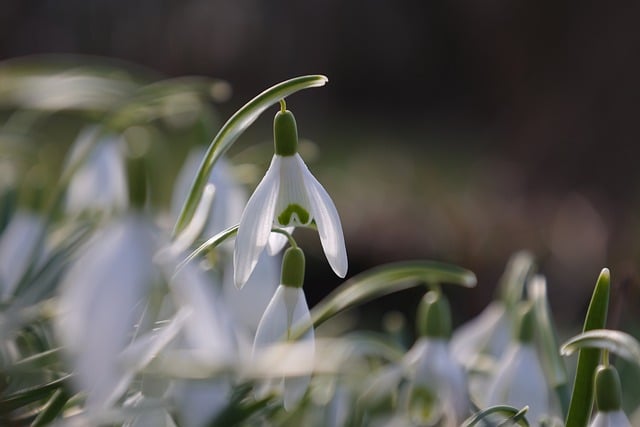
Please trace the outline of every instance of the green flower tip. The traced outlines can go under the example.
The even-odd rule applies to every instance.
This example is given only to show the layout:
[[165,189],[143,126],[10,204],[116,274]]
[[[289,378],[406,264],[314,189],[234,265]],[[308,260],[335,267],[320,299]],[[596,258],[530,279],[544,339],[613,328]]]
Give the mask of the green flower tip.
[[451,310],[447,299],[439,291],[429,291],[422,299],[418,308],[417,319],[417,327],[421,336],[449,339],[452,331],[451,320]]
[[303,285],[305,272],[305,259],[303,251],[297,247],[290,247],[285,252],[283,257],[281,277],[281,285],[300,288]]
[[288,110],[281,111],[275,114],[274,123],[274,146],[276,154],[282,156],[291,156],[297,153],[298,138],[296,121],[292,112]]
[[621,409],[621,386],[619,376],[614,366],[606,366],[600,365],[596,371],[595,378],[596,401],[598,410],[602,412],[617,411]]
[[517,326],[515,329],[515,338],[518,342],[525,343],[530,343],[534,340],[535,326],[535,317],[532,303],[526,303],[521,304],[517,312]]

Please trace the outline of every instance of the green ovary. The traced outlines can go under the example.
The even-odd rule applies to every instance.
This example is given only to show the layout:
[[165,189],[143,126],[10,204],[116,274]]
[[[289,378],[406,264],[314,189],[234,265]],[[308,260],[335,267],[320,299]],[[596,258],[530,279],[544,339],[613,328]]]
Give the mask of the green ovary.
[[302,225],[303,224],[307,224],[310,219],[310,213],[298,204],[289,204],[280,214],[277,218],[280,225],[286,226],[290,225],[293,214],[297,217],[298,222]]

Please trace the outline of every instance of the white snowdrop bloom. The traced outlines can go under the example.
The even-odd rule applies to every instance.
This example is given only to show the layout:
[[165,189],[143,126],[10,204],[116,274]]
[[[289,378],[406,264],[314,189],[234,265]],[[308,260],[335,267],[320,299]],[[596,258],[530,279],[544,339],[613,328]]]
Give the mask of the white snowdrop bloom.
[[[402,362],[408,372],[408,378],[410,382],[410,414],[413,420],[419,424],[440,420],[440,425],[451,427],[459,426],[468,415],[470,404],[467,389],[467,381],[465,373],[462,367],[453,357],[450,351],[449,339],[451,335],[451,317],[450,308],[447,300],[440,292],[430,291],[422,299],[418,310],[417,323],[421,336],[407,353]],[[424,413],[431,411],[435,413]],[[438,410],[433,411],[434,407]]]
[[125,391],[133,374],[120,360],[123,351],[130,343],[143,309],[145,301],[154,277],[152,258],[154,250],[152,229],[146,218],[137,214],[129,214],[110,223],[90,240],[62,279],[59,300],[59,314],[56,318],[55,329],[69,357],[74,372],[73,381],[78,390],[86,391],[86,407],[89,412],[99,412],[110,407]]
[[491,380],[487,392],[485,405],[490,406],[504,404],[518,408],[522,408],[528,405],[527,420],[536,425],[544,418],[550,416],[550,398],[550,388],[547,383],[544,372],[533,342],[534,330],[534,317],[530,306],[525,306],[520,314],[519,324],[517,331],[516,341],[512,342],[498,364],[498,368]]
[[14,213],[14,214],[0,237],[0,301],[5,301],[12,297],[20,281],[31,265],[34,261],[33,255],[39,255],[36,246],[40,240],[44,232],[45,226],[45,222],[42,217],[36,214],[20,210]]
[[197,356],[201,363],[217,367],[225,367],[237,362],[236,330],[231,317],[218,290],[219,286],[212,276],[198,269],[192,264],[188,264],[177,272],[170,282],[171,291],[178,307],[189,311],[183,330],[183,346],[192,351],[192,354]]
[[78,213],[84,211],[104,211],[109,212],[126,208],[128,204],[128,192],[126,180],[126,173],[122,150],[122,137],[112,134],[106,134],[101,128],[95,126],[83,130],[76,139],[67,163],[68,168],[80,161],[80,165],[74,172],[67,189],[65,203],[67,213]]
[[[287,341],[291,338],[291,332],[299,327],[311,324],[310,312],[302,288],[302,284],[304,277],[304,256],[300,248],[290,248],[284,253],[281,282],[263,315],[258,326],[254,340],[253,357],[260,357],[260,353],[272,345]],[[304,395],[310,383],[310,374],[304,374],[299,376],[292,376],[273,380],[258,394],[263,394],[273,389],[283,389],[284,406],[287,411],[294,408]],[[309,327],[306,333],[297,340],[298,348],[298,356],[307,364],[312,364],[315,353],[315,341],[313,328]]]
[[620,379],[615,367],[609,365],[606,366],[600,365],[596,371],[595,378],[595,395],[596,405],[598,410],[589,427],[631,427],[631,423],[621,408],[622,397]]
[[272,226],[281,228],[311,225],[315,220],[323,250],[329,263],[336,274],[341,277],[345,277],[347,270],[347,258],[342,227],[335,205],[326,191],[310,172],[297,151],[297,131],[294,117],[290,111],[277,112],[274,122],[274,132],[275,154],[264,177],[249,200],[241,218],[234,251],[235,286],[241,287],[246,283],[269,239]]
[[464,366],[468,368],[472,368],[484,354],[496,358],[503,354],[509,343],[512,335],[511,326],[509,316],[503,303],[499,301],[494,301],[487,306],[479,315],[456,329],[451,339],[451,350],[456,359]]
[[440,411],[445,421],[442,425],[454,427],[460,425],[468,415],[469,409],[469,402],[466,377],[462,367],[455,361],[449,350],[449,344],[447,340],[422,337],[414,345],[407,355],[407,361],[412,371],[411,378],[413,393],[422,394],[428,394],[440,405]]
[[204,379],[175,380],[169,390],[168,396],[175,404],[180,426],[189,427],[205,427],[228,405],[232,390],[231,378],[225,373],[242,360],[236,341],[236,334],[242,333],[236,328],[226,305],[219,292],[219,286],[214,276],[196,268],[194,264],[187,264],[170,280],[170,288],[178,309],[188,313],[180,338],[174,344],[174,350],[185,350],[189,358],[184,360],[211,372],[219,371],[215,377]]

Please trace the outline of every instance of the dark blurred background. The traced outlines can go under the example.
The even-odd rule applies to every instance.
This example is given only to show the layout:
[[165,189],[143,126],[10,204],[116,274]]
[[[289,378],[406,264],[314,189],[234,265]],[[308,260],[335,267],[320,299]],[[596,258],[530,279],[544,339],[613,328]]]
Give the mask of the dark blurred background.
[[[474,291],[452,291],[460,321],[478,312],[488,302],[509,255],[520,249],[531,249],[548,279],[552,305],[561,322],[579,322],[600,269],[609,265],[615,285],[613,322],[618,313],[632,313],[639,294],[637,274],[639,256],[638,143],[640,132],[637,115],[640,98],[640,33],[637,29],[639,2],[511,1],[415,1],[373,0],[365,1],[129,0],[3,1],[0,16],[0,58],[7,59],[36,54],[55,53],[93,55],[116,58],[144,66],[159,77],[201,75],[225,79],[234,88],[230,101],[217,107],[225,118],[256,94],[275,83],[302,74],[326,74],[330,80],[327,87],[297,94],[288,101],[298,118],[301,136],[312,139],[321,149],[310,166],[334,198],[343,220],[350,260],[350,275],[377,264],[408,258],[435,258],[475,270],[480,284]],[[312,301],[340,282],[325,264],[316,241],[309,274]],[[379,302],[384,308],[413,309],[419,294],[406,294]],[[271,117],[258,120],[259,138],[269,139]]]

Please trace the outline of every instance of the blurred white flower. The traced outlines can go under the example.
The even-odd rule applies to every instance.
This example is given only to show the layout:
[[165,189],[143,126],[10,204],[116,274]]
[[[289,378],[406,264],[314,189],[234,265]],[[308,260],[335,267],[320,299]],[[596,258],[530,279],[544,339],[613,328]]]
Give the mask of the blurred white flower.
[[232,365],[238,361],[238,356],[236,339],[237,329],[219,292],[220,285],[215,281],[213,276],[198,269],[193,264],[188,264],[177,272],[170,280],[170,289],[177,306],[188,311],[188,315],[182,333],[183,338],[182,347],[192,350],[191,354],[198,357],[200,364],[223,367]]
[[598,412],[591,423],[589,427],[631,427],[631,424],[625,413],[621,409],[616,411]]
[[168,396],[175,404],[181,426],[192,427],[207,427],[211,422],[229,402],[232,390],[231,377],[226,373],[233,370],[235,364],[243,361],[243,355],[239,354],[236,337],[243,332],[238,330],[219,291],[220,287],[214,276],[196,268],[192,263],[177,272],[170,282],[171,292],[179,310],[184,310],[188,313],[181,335],[172,350],[185,350],[188,355],[187,363],[205,368],[209,367],[208,371],[219,373],[211,378],[175,380],[169,390]]
[[512,335],[510,319],[503,303],[499,301],[493,301],[476,317],[456,329],[453,334],[450,345],[452,353],[459,362],[468,369],[473,368],[483,357],[490,356],[493,360],[503,354],[508,345]]
[[[341,277],[345,277],[347,270],[347,258],[342,227],[335,205],[326,191],[310,172],[301,157],[296,151],[297,137],[293,115],[288,111],[277,113],[274,125],[276,152],[264,177],[255,190],[243,212],[236,240],[234,255],[235,285],[241,287],[246,283],[268,241],[273,226],[284,228],[310,225],[315,220],[323,249],[329,263],[336,274]],[[287,141],[293,145],[292,151],[280,152],[278,136],[284,134],[290,139],[294,139],[290,133],[295,133],[295,141]]]
[[528,405],[527,419],[536,426],[542,419],[551,415],[550,394],[550,388],[546,380],[544,372],[533,342],[535,323],[531,306],[525,305],[519,314],[519,323],[516,336],[499,362],[497,370],[491,379],[488,387],[485,404],[487,406],[506,404],[520,409]]
[[38,252],[36,246],[43,236],[45,228],[45,221],[41,216],[26,211],[18,210],[14,214],[0,237],[0,301],[5,301],[12,297],[21,279],[40,254]]
[[404,363],[410,372],[411,390],[412,399],[422,397],[430,400],[438,410],[440,416],[443,420],[443,426],[455,427],[461,424],[468,415],[469,411],[469,402],[466,377],[462,367],[452,357],[447,340],[429,337],[421,337],[405,356]]
[[70,213],[77,213],[85,211],[101,211],[110,212],[126,208],[128,204],[128,193],[125,166],[122,151],[122,138],[116,135],[106,133],[98,126],[83,129],[77,138],[67,161],[67,167],[74,167],[80,162],[78,168],[74,171],[66,192],[66,210]]
[[231,260],[225,266],[223,279],[222,296],[226,307],[237,326],[245,328],[248,334],[253,338],[261,318],[273,296],[278,285],[282,256],[277,255],[271,256],[263,252],[259,258],[254,270],[243,288],[239,289],[234,285],[233,268]]
[[123,351],[132,340],[154,277],[152,258],[154,250],[152,229],[146,218],[137,214],[130,214],[108,224],[91,239],[63,278],[60,286],[59,313],[55,320],[56,331],[70,359],[74,372],[73,381],[78,390],[86,391],[86,406],[89,412],[107,409],[119,398],[126,389],[133,374],[120,360]]

